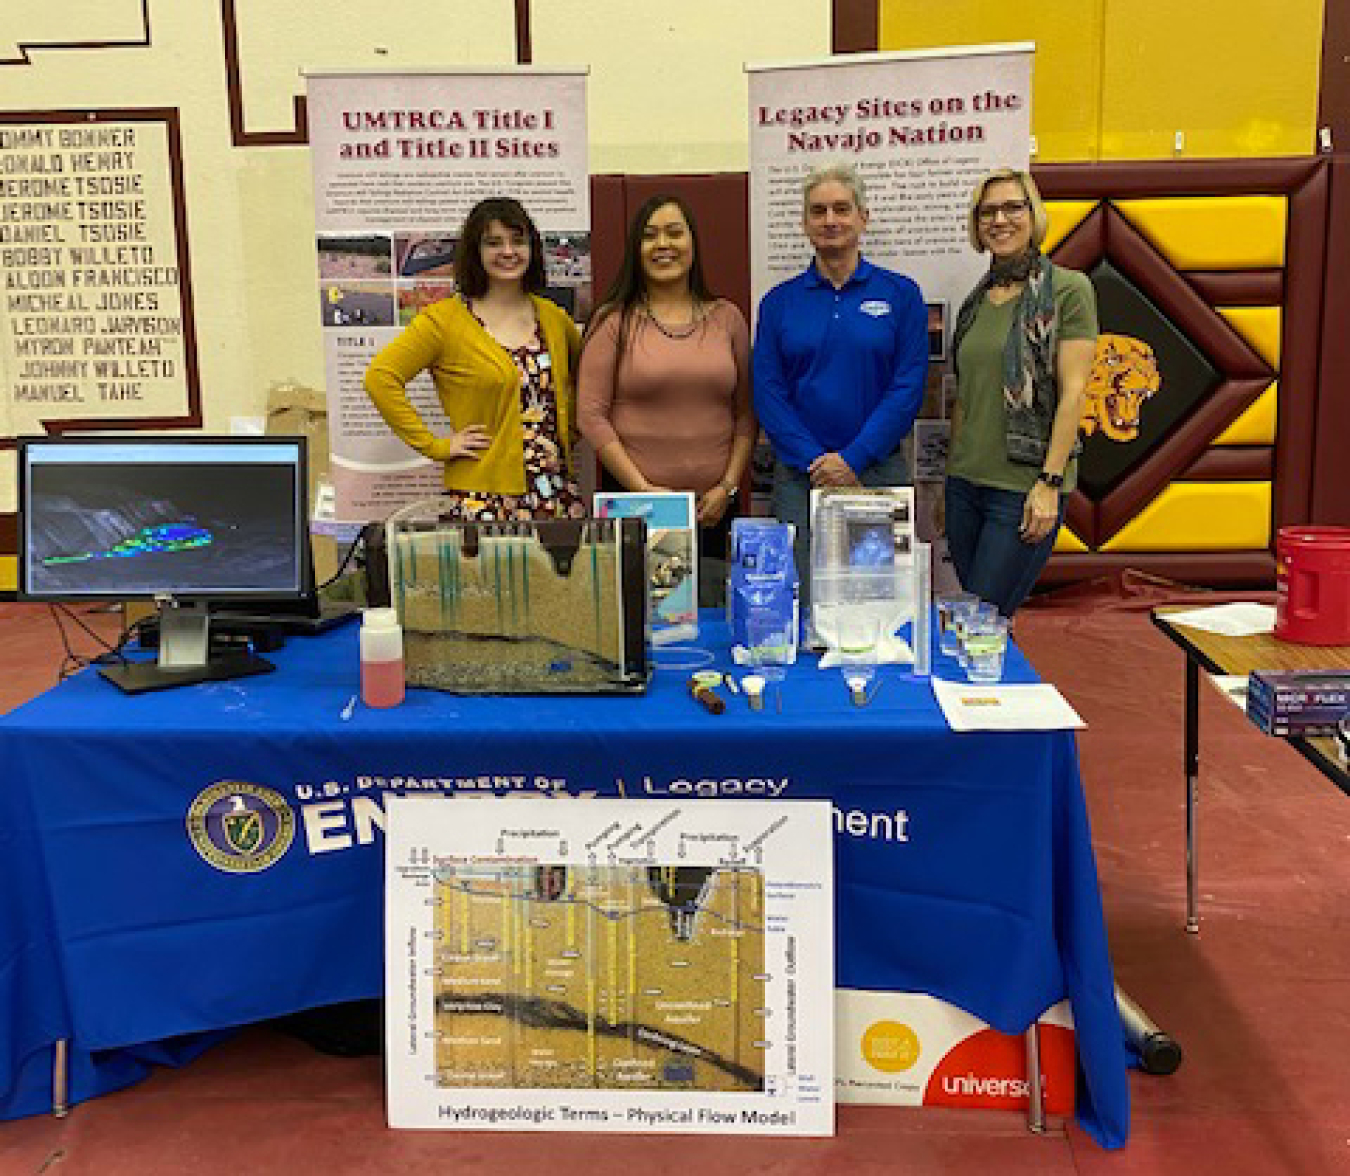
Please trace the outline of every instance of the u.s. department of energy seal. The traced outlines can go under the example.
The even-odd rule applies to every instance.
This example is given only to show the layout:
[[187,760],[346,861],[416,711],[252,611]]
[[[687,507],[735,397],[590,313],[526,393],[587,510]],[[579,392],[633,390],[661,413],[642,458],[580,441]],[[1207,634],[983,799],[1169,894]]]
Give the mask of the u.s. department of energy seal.
[[285,854],[294,837],[295,821],[293,811],[281,794],[267,787],[239,781],[221,781],[198,793],[188,810],[186,822],[187,833],[194,847],[203,859],[218,870],[234,873],[253,873],[267,869]]

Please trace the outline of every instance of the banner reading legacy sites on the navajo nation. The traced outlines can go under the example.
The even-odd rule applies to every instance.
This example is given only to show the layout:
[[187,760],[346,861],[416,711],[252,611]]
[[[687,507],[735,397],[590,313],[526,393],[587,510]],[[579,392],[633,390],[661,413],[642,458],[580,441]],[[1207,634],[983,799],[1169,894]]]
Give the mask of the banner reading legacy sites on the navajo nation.
[[[440,470],[395,438],[362,389],[362,379],[372,357],[428,304],[454,295],[453,255],[461,224],[472,206],[488,196],[511,196],[522,202],[544,237],[549,297],[583,320],[592,302],[585,74],[521,70],[457,74],[311,74],[308,78],[308,122],[315,181],[319,310],[324,331],[332,471],[338,519],[355,522],[383,518],[398,506],[442,489]],[[410,400],[434,433],[447,430],[428,375],[422,374],[409,385]]]
[[988,264],[970,248],[965,228],[971,190],[979,178],[996,167],[1027,168],[1030,149],[1032,44],[942,49],[803,64],[750,66],[750,201],[752,293],[755,304],[774,285],[803,271],[812,255],[802,229],[802,180],[814,169],[837,162],[855,163],[866,185],[870,216],[862,247],[868,259],[917,280],[929,305],[934,327],[949,334],[952,314]]

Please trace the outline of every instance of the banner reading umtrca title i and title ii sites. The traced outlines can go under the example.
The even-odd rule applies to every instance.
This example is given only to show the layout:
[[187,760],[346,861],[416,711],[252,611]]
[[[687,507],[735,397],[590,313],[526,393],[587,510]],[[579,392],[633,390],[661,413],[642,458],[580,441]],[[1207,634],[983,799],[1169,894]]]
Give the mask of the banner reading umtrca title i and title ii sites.
[[[362,378],[372,357],[428,304],[454,294],[453,257],[460,226],[474,203],[493,195],[520,199],[544,237],[548,295],[581,320],[589,314],[592,299],[585,75],[524,70],[460,74],[311,74],[308,78],[308,118],[316,197],[319,311],[324,329],[332,472],[337,519],[354,522],[384,518],[396,507],[442,489],[440,470],[394,437],[363,391]],[[428,375],[410,383],[409,398],[435,434],[448,430]]]

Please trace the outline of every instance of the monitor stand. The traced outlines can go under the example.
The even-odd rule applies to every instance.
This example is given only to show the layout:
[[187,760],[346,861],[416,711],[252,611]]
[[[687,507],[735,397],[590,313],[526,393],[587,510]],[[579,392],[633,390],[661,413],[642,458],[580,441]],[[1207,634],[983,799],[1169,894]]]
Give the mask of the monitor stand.
[[159,657],[156,663],[126,662],[100,667],[99,674],[127,693],[138,693],[206,682],[252,676],[274,671],[274,664],[247,651],[210,652],[210,617],[205,605],[184,606],[171,599],[157,601],[159,625]]

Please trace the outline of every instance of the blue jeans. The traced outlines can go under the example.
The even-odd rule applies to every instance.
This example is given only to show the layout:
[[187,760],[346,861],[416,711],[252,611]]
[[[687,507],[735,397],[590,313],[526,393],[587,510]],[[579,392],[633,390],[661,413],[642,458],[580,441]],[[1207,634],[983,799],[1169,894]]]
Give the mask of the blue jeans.
[[1061,494],[1058,519],[1050,534],[1036,544],[1024,543],[1019,534],[1026,495],[1021,493],[977,485],[959,477],[948,476],[945,487],[946,533],[955,570],[964,589],[995,605],[1005,617],[1011,617],[1030,592],[1051,553],[1064,513],[1064,500]]
[[[793,469],[775,460],[771,506],[774,517],[780,521],[795,524],[794,561],[798,572],[800,601],[803,612],[810,602],[810,474]],[[869,487],[903,486],[910,484],[910,473],[904,450],[898,450],[889,457],[864,470],[860,477],[862,484]]]

